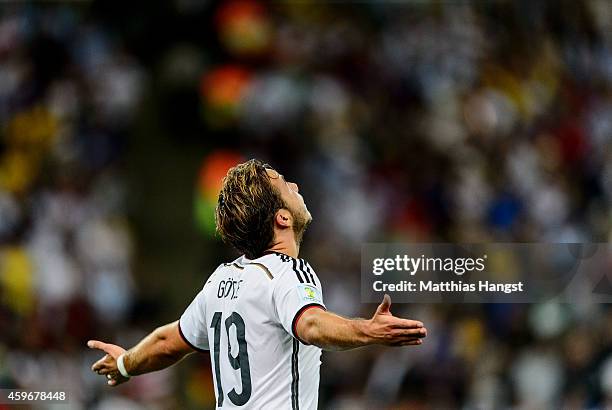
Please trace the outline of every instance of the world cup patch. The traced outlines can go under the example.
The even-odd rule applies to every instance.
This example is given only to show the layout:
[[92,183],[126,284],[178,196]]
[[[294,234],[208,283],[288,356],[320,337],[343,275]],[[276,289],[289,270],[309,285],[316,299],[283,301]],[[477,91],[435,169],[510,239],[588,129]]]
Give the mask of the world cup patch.
[[318,303],[322,304],[322,298],[320,290],[313,286],[305,284],[299,284],[298,287],[298,293],[300,300],[305,301],[311,303]]

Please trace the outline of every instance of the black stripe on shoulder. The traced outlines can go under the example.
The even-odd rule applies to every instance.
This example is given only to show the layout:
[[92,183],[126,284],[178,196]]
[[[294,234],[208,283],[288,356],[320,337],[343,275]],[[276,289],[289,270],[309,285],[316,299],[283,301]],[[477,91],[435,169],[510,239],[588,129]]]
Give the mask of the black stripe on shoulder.
[[315,281],[314,276],[308,264],[305,260],[301,259],[300,260],[300,266],[304,274],[308,279],[309,283],[314,284],[312,285],[317,286],[317,285]]
[[297,265],[297,261],[296,259],[292,259],[293,265],[293,270],[296,275],[301,283],[304,283],[305,281],[300,272]]
[[312,275],[313,281],[313,282],[315,285],[320,287],[320,281],[317,281],[316,275],[314,272],[314,270],[309,263],[305,261],[308,272]]
[[303,261],[301,259],[297,259],[297,269],[304,278],[306,283],[310,283],[310,281],[308,275],[305,273],[303,265]]
[[315,280],[313,272],[309,264],[305,260],[301,259],[294,258],[288,255],[279,252],[273,251],[267,251],[266,254],[273,254],[279,257],[282,262],[291,262],[293,270],[301,283],[308,283],[317,286],[316,280]]
[[181,328],[180,321],[179,319],[178,326],[179,333],[181,337],[185,342],[188,345],[194,350],[203,353],[208,353],[208,350],[200,348],[192,344],[185,336]]

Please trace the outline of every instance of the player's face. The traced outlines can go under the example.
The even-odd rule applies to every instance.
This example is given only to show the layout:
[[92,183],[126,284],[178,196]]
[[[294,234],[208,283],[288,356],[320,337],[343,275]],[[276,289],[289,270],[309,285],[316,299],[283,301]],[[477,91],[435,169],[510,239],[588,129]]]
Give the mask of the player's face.
[[299,192],[299,186],[295,183],[286,181],[283,175],[279,174],[276,170],[270,168],[266,169],[271,182],[278,190],[284,202],[294,217],[294,228],[297,233],[305,228],[311,221],[312,217],[306,206],[306,205],[302,196]]

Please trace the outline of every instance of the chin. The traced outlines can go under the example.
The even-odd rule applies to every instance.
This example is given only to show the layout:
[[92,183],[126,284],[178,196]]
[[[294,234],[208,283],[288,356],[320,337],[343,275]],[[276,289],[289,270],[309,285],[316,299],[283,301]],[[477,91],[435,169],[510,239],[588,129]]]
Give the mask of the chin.
[[312,221],[312,217],[309,211],[304,207],[303,212],[296,216],[294,220],[294,227],[293,227],[297,243],[300,244],[303,238],[305,232]]

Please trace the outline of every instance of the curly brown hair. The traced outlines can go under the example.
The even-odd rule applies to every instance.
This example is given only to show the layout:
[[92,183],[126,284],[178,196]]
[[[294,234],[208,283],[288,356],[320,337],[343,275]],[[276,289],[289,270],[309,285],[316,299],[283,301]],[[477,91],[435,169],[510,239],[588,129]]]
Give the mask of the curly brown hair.
[[251,259],[261,256],[272,243],[274,236],[274,216],[279,209],[285,208],[285,204],[279,192],[271,183],[266,170],[272,167],[256,159],[252,159],[230,169],[224,179],[215,212],[216,226],[217,231],[225,242],[230,244]]

